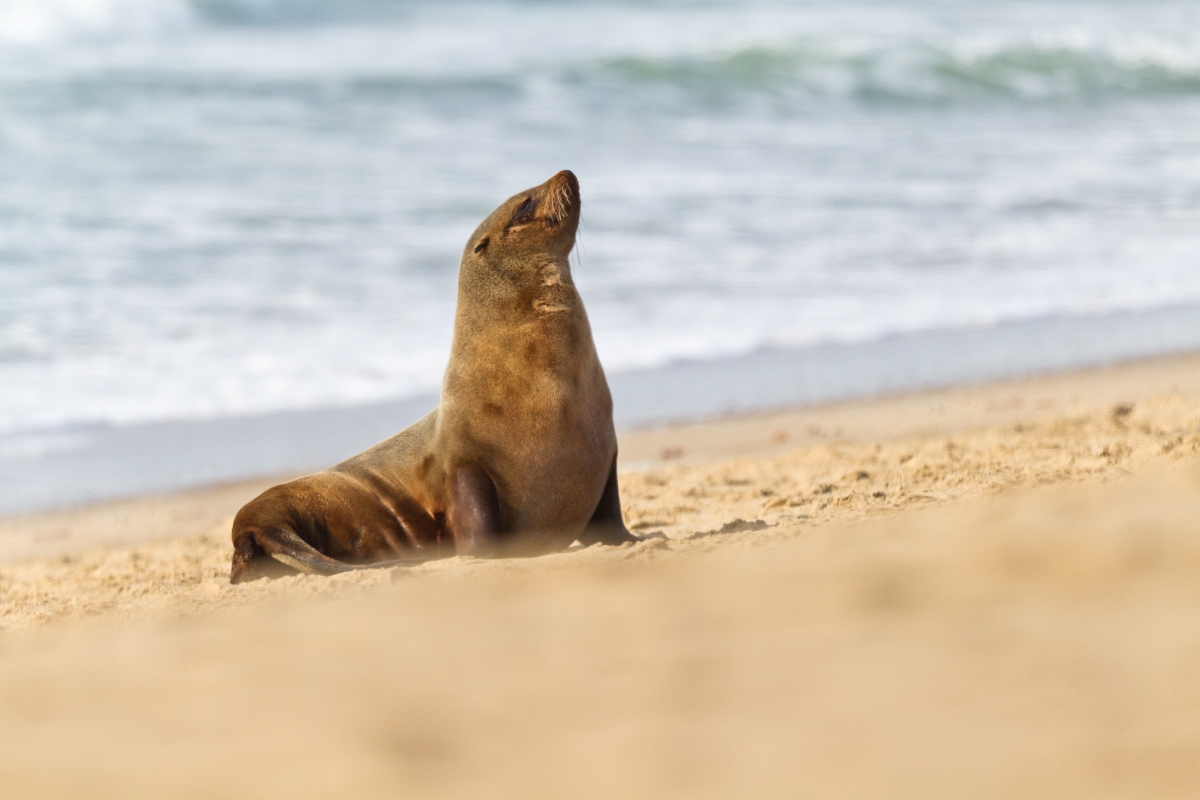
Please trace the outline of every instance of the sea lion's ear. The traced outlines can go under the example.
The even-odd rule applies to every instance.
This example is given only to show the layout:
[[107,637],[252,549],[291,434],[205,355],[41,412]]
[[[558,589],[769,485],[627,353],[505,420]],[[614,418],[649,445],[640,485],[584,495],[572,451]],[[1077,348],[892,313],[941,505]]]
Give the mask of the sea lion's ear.
[[480,254],[486,250],[490,242],[490,237],[483,237],[479,242],[474,249],[474,254]]

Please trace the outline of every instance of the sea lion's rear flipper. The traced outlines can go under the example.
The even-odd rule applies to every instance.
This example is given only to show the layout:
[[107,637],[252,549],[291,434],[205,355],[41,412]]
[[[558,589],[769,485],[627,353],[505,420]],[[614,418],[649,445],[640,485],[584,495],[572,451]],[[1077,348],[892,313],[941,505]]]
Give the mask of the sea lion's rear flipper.
[[270,530],[255,532],[254,539],[266,554],[278,561],[303,573],[326,576],[352,571],[355,567],[333,559],[323,554],[303,540],[297,533],[289,528],[279,527]]
[[231,583],[238,583],[266,575],[267,571],[252,565],[256,549],[269,556],[276,561],[301,573],[326,576],[367,569],[377,569],[398,566],[412,566],[432,560],[426,557],[405,558],[366,564],[347,564],[329,557],[312,547],[293,530],[283,525],[264,531],[245,531],[235,542],[235,551],[231,573]]
[[627,530],[624,524],[620,504],[616,466],[615,456],[599,503],[591,519],[578,539],[582,545],[587,546],[597,543],[613,546],[641,541]]

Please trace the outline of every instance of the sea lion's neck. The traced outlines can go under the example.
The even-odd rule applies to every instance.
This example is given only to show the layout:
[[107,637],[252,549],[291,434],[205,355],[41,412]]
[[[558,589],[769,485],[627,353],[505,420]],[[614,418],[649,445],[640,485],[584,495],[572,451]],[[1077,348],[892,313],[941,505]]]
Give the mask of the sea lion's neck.
[[548,259],[538,266],[527,265],[520,281],[488,279],[486,275],[461,275],[452,350],[443,388],[444,393],[472,386],[472,393],[491,382],[512,382],[507,376],[515,376],[524,382],[538,375],[568,379],[573,374],[593,371],[598,365],[589,323],[581,300],[574,286],[568,265]]
[[582,303],[574,285],[568,261],[547,256],[541,263],[524,265],[518,272],[508,273],[498,271],[460,270],[454,337],[481,335],[490,337],[505,328],[522,328],[546,318],[581,316],[586,324]]
[[574,313],[584,316],[582,303],[574,286],[568,265],[552,262],[543,266],[538,275],[538,280],[531,294],[530,306],[535,314],[540,315],[569,314]]

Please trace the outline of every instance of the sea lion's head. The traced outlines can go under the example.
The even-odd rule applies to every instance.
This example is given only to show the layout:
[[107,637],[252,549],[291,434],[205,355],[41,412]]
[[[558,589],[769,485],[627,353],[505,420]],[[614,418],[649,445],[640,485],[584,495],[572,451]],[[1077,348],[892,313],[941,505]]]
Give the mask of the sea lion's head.
[[514,195],[503,203],[482,222],[469,239],[463,255],[462,263],[464,267],[477,265],[514,276],[546,261],[546,256],[564,265],[575,242],[581,207],[579,183],[572,171],[563,170],[542,184]]

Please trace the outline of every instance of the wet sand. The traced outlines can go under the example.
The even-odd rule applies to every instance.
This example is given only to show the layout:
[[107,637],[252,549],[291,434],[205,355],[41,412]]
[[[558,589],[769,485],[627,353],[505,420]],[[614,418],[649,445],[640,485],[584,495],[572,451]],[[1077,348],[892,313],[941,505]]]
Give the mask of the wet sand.
[[622,436],[622,493],[629,526],[650,539],[632,547],[576,549],[544,558],[492,562],[452,559],[411,569],[228,585],[229,523],[239,505],[271,482],[245,484],[0,521],[0,703],[0,779],[14,796],[229,797],[612,797],[1195,797],[1200,790],[1200,357],[1189,356],[1053,377],[637,432]]

